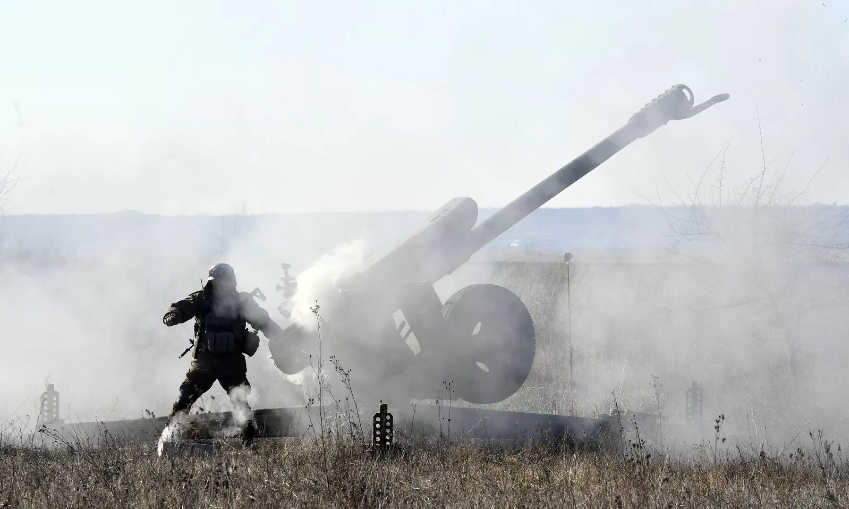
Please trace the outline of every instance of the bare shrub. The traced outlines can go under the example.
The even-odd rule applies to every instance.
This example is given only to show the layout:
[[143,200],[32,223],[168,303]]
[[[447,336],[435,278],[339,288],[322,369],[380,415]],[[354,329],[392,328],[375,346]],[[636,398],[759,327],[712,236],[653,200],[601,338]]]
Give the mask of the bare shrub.
[[677,200],[669,207],[664,208],[658,196],[657,204],[666,212],[673,241],[690,255],[724,264],[724,272],[734,279],[734,284],[719,284],[714,287],[715,292],[699,307],[703,310],[720,307],[745,307],[763,317],[763,328],[752,333],[762,336],[778,334],[784,338],[788,366],[794,375],[798,369],[799,336],[802,321],[811,310],[849,305],[849,300],[835,283],[842,284],[840,278],[822,278],[818,280],[819,292],[802,292],[804,280],[816,277],[816,270],[825,263],[845,261],[849,243],[849,210],[835,205],[810,205],[805,201],[808,188],[825,165],[820,166],[802,190],[788,189],[785,183],[792,156],[780,167],[775,166],[776,159],[768,163],[764,147],[762,126],[758,116],[758,129],[760,144],[760,168],[741,185],[728,186],[726,159],[729,141],[722,149],[685,194],[672,190]]
[[20,176],[16,173],[17,165],[17,160],[7,171],[3,172],[0,169],[0,256],[3,252],[5,243],[5,223],[4,218],[6,214],[6,207],[8,203],[9,196],[12,191],[20,181]]

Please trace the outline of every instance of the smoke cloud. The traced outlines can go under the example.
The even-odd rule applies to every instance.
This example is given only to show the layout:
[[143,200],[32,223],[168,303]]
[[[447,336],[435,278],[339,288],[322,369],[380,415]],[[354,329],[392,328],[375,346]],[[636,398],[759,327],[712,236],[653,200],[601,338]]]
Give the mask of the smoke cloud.
[[349,244],[338,246],[329,253],[323,256],[297,276],[297,291],[291,301],[291,320],[301,326],[309,330],[315,330],[317,325],[315,315],[311,310],[316,304],[320,306],[332,296],[332,292],[338,289],[340,283],[354,274],[366,258],[365,244],[362,240]]

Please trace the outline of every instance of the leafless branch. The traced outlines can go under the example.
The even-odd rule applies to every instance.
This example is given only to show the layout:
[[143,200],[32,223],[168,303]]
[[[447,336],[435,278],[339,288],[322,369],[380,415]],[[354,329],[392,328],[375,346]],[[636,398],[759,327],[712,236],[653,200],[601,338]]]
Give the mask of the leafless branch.
[[16,175],[16,171],[18,163],[17,159],[10,169],[0,177],[0,214],[2,214],[4,205],[7,200],[9,194],[20,181],[20,176]]

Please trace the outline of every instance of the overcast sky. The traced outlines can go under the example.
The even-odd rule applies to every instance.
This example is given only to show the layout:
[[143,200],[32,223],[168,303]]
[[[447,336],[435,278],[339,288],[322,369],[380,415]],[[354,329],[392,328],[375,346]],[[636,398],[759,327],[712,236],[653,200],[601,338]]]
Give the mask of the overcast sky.
[[551,202],[550,206],[605,206],[639,203],[666,179],[683,191],[689,174],[698,174],[725,142],[732,139],[728,169],[738,178],[751,174],[760,162],[755,107],[763,119],[767,159],[783,164],[794,150],[787,185],[802,186],[827,158],[827,165],[810,189],[808,201],[849,201],[849,1],[766,0],[535,2],[266,2],[161,1],[129,2],[48,2],[5,0],[0,7],[0,169],[8,169],[17,157],[24,180],[14,194],[12,213],[106,213],[129,209],[164,214],[228,213],[242,202],[254,213],[321,211],[435,209],[454,196],[472,196],[482,206],[503,205],[626,122],[630,115],[674,83],[685,83],[695,90],[697,101],[727,91],[732,99],[689,121],[671,125],[631,146]]

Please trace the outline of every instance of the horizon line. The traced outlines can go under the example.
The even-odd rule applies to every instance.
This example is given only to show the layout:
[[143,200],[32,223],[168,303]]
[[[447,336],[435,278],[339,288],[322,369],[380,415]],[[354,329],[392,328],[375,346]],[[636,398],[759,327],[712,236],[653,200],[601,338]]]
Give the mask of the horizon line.
[[[55,216],[78,217],[133,215],[156,217],[208,217],[212,218],[241,216],[248,217],[277,216],[336,215],[379,214],[418,214],[435,212],[434,210],[412,209],[358,210],[274,212],[266,213],[236,212],[218,213],[174,214],[143,212],[132,209],[126,209],[118,211],[108,212],[76,213],[72,212],[44,213],[26,213],[22,214],[6,213],[5,218],[20,217],[46,217]],[[629,204],[625,205],[573,207],[541,207],[537,210],[561,211],[566,210],[599,210],[636,208],[671,209],[689,208],[689,206],[681,205],[672,205],[664,207],[651,204]],[[790,205],[794,208],[825,207],[849,208],[849,204],[845,205],[837,204],[818,203],[799,205]],[[480,207],[479,211],[499,210],[503,208],[498,206]],[[721,205],[703,205],[700,207],[718,207]],[[739,206],[732,206],[732,208],[742,208]]]

